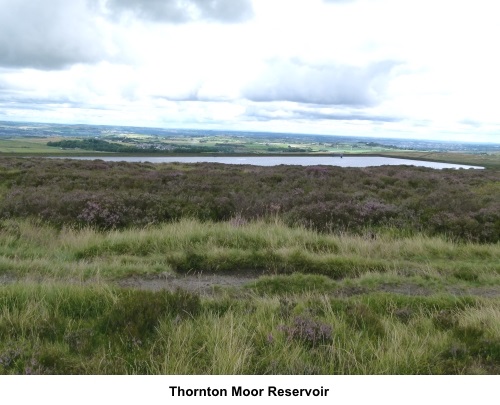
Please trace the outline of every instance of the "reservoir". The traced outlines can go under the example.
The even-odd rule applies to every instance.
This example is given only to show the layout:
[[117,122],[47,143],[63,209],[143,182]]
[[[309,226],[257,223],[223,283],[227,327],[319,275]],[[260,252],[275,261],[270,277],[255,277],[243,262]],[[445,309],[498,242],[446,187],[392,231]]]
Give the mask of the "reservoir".
[[437,169],[484,169],[483,167],[458,164],[445,163],[373,156],[346,156],[342,157],[338,156],[333,157],[331,156],[227,156],[213,157],[209,156],[175,157],[145,157],[141,156],[133,157],[95,156],[97,157],[79,157],[73,159],[92,160],[99,159],[105,161],[145,162],[156,163],[170,163],[174,162],[185,163],[201,163],[205,162],[210,163],[235,164],[263,166],[294,165],[308,166],[325,165],[345,167],[367,167],[387,165],[405,165],[427,167]]

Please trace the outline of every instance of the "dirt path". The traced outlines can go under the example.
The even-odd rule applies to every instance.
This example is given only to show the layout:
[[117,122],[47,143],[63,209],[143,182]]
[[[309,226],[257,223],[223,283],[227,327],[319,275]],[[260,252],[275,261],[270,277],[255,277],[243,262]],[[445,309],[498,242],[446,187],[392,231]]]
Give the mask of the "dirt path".
[[[203,274],[197,275],[178,276],[172,275],[160,277],[132,277],[121,280],[116,283],[120,287],[134,288],[157,291],[164,289],[169,290],[174,290],[178,288],[184,289],[204,295],[211,295],[215,293],[218,288],[231,287],[241,287],[253,281],[257,280],[259,274],[247,275],[230,275]],[[459,296],[464,296],[469,295],[490,298],[500,297],[500,286],[492,286],[461,288],[454,286],[450,286],[440,291],[415,284],[409,283],[399,283],[397,284],[382,284],[372,288],[365,288],[357,286],[349,287],[342,287],[336,290],[332,291],[332,295],[342,297],[367,294],[377,292],[383,292],[413,296],[428,296],[437,293],[448,293]]]
[[[180,288],[206,296],[213,295],[219,290],[228,287],[240,288],[258,279],[261,274],[257,273],[242,273],[233,275],[208,274],[186,275],[174,275],[170,274],[150,276],[134,276],[111,282],[104,282],[121,287],[155,291],[166,290],[173,291]],[[459,296],[464,296],[468,295],[489,298],[500,297],[500,286],[481,286],[460,288],[456,286],[449,286],[439,290],[425,287],[412,283],[402,283],[393,284],[381,284],[371,288],[356,286],[341,287],[332,291],[332,296],[347,297],[382,292],[413,296],[427,296],[438,293],[447,293]],[[38,283],[48,282],[43,279],[20,279],[3,273],[0,277],[0,286],[21,282]],[[53,280],[57,282],[63,282],[73,284],[83,284],[88,285],[99,281]]]
[[257,279],[259,275],[230,275],[219,275],[215,274],[209,275],[201,274],[199,275],[193,275],[181,276],[169,275],[157,277],[130,277],[125,279],[119,280],[116,284],[121,287],[134,288],[157,291],[164,289],[169,290],[175,290],[179,288],[199,293],[202,295],[212,295],[216,289],[222,287],[240,287],[248,283]]

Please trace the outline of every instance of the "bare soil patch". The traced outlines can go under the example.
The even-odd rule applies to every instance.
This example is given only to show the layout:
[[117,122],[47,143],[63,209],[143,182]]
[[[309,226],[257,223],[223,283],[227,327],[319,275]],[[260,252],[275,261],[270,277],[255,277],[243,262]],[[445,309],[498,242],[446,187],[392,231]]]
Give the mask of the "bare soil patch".
[[121,287],[142,289],[156,291],[164,289],[169,290],[183,289],[198,293],[202,295],[210,295],[214,293],[214,290],[220,287],[240,287],[256,279],[260,276],[256,274],[244,275],[230,275],[208,274],[184,275],[177,275],[167,274],[154,277],[146,277],[134,276],[119,280],[116,284]]

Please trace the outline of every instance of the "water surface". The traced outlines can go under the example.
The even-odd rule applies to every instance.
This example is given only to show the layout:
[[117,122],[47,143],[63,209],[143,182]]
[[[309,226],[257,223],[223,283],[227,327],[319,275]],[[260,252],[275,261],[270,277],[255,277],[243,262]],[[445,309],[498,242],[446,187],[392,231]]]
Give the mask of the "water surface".
[[90,160],[99,159],[105,161],[145,162],[158,163],[168,163],[172,162],[189,163],[199,163],[203,162],[229,164],[237,164],[262,166],[295,165],[308,166],[325,165],[345,167],[366,167],[388,165],[406,165],[426,167],[437,169],[441,169],[452,168],[457,169],[461,168],[468,169],[485,169],[482,167],[457,164],[423,161],[406,159],[368,156],[346,156],[342,157],[322,156],[228,156],[214,157],[204,156],[182,157],[116,157],[105,156],[101,157],[79,157],[75,159]]

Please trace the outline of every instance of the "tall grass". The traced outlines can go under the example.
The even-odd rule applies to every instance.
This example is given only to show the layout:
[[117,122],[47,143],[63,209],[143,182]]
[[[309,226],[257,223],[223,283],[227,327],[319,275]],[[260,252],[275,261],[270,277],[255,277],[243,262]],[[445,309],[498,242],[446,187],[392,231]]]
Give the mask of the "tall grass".
[[0,373],[77,374],[404,374],[447,373],[499,373],[500,356],[499,303],[498,299],[462,298],[440,296],[418,297],[403,297],[392,294],[381,294],[368,297],[333,298],[327,294],[312,292],[289,294],[285,300],[278,295],[203,298],[184,292],[153,292],[113,289],[104,285],[72,286],[55,284],[39,285],[23,283],[0,288]]
[[0,272],[24,276],[47,276],[82,279],[101,277],[114,278],[137,274],[221,272],[230,273],[260,272],[270,274],[288,274],[296,272],[320,274],[339,279],[377,273],[415,275],[431,274],[468,281],[493,282],[500,271],[500,246],[496,244],[479,244],[447,240],[442,237],[431,237],[417,234],[406,238],[396,238],[389,233],[380,233],[369,237],[320,233],[300,227],[289,227],[277,220],[273,222],[257,221],[235,226],[233,221],[214,223],[186,219],[159,226],[124,230],[100,231],[90,228],[79,229],[67,228],[57,230],[46,225],[25,221],[3,221],[0,231]]
[[[234,221],[216,223],[185,219],[171,224],[117,231],[99,231],[95,229],[54,228],[36,222],[4,220],[0,229],[0,305],[0,374],[353,374],[498,373],[500,361],[500,299],[498,295],[500,252],[499,244],[475,244],[419,235],[399,237],[390,231],[360,236],[318,233],[301,227],[289,228],[278,220],[241,223]],[[254,280],[241,287],[221,288],[206,297],[185,291],[157,291],[122,289],[114,284],[115,280],[133,275],[147,277],[163,274],[195,274],[207,272],[254,276]]]

